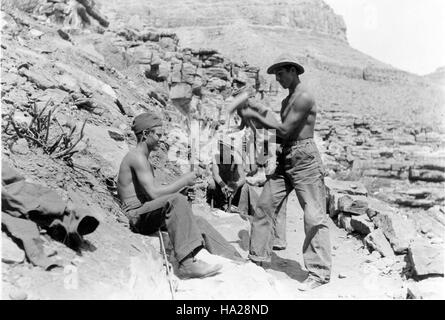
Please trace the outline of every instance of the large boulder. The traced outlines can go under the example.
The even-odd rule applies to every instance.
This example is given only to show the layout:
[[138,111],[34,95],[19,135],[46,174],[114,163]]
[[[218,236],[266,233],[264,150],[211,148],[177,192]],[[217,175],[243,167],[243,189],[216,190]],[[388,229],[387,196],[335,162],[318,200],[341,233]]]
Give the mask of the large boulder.
[[[355,197],[351,197],[352,201],[351,203],[355,200],[362,200],[366,199],[367,191],[363,184],[359,182],[353,181],[346,181],[336,180],[326,177],[325,182],[327,193],[327,207],[329,215],[333,218],[337,216],[340,211],[339,204],[339,200],[346,195]],[[350,198],[346,198],[345,200]],[[356,197],[361,196],[363,197]]]
[[205,68],[205,74],[207,77],[208,78],[214,78],[212,77],[218,78],[224,80],[229,80],[230,74],[229,76],[229,72],[226,69],[222,68],[215,67]]
[[366,211],[366,213],[371,219],[379,214],[384,213],[391,213],[395,212],[395,209],[390,206],[386,203],[378,199],[369,197],[370,198],[367,198],[368,203],[368,207]]
[[445,173],[441,171],[437,170],[421,170],[410,168],[409,173],[409,179],[412,181],[416,181],[437,182],[441,182],[445,181]]
[[186,83],[176,83],[171,86],[170,91],[170,99],[173,100],[191,100],[192,96],[192,90],[191,85],[190,85]]
[[19,248],[10,238],[3,233],[2,234],[2,255],[1,253],[3,263],[12,264],[16,264],[21,263],[25,260],[25,255],[24,251]]
[[374,223],[365,215],[355,216],[357,215],[353,215],[352,214],[350,223],[353,230],[358,233],[366,236],[367,235],[371,233],[374,229]]
[[328,177],[326,177],[325,180],[325,184],[328,189],[333,192],[337,192],[352,195],[360,195],[367,196],[368,194],[366,187],[361,183],[357,181],[349,181],[335,180]]
[[58,69],[76,79],[79,84],[82,88],[86,88],[93,93],[96,92],[102,95],[107,95],[113,100],[117,100],[117,95],[114,89],[108,84],[94,76],[70,65],[65,64],[60,62],[56,62],[55,64]]
[[44,90],[47,89],[51,88],[55,88],[58,86],[56,82],[54,80],[53,82],[53,77],[48,71],[38,68],[34,69],[20,68],[19,73],[20,75],[25,77],[30,81],[34,83],[37,87]]
[[415,240],[409,247],[408,254],[409,260],[412,266],[414,271],[417,276],[440,275],[444,276],[444,251],[442,247],[436,245],[432,245],[427,242],[423,240]]
[[381,229],[386,237],[387,237],[395,253],[404,253],[407,251],[410,244],[416,236],[416,230],[411,220],[405,219],[400,215],[396,213],[384,212],[386,213],[381,213],[373,217],[372,220],[377,228]]
[[390,244],[383,233],[381,229],[376,229],[367,235],[364,239],[366,245],[370,248],[377,251],[384,257],[393,257],[394,253],[392,249]]
[[186,83],[173,83],[170,89],[170,98],[174,106],[180,110],[184,115],[188,115],[190,111],[190,104],[192,100],[193,95],[192,86]]
[[[421,281],[409,283],[407,287],[407,299],[414,299],[437,300],[445,300],[445,279],[442,277],[435,277],[433,278],[428,278]],[[442,290],[438,290],[439,287]]]
[[[109,133],[109,128],[107,127],[96,126],[87,124],[84,129],[85,139],[88,145],[88,151],[91,152],[100,163],[102,173],[107,177],[115,177],[118,172],[120,164],[123,158],[128,151],[128,146],[126,142],[122,141],[117,141],[112,138]],[[96,164],[91,163],[91,166],[96,167]]]
[[366,213],[368,206],[367,197],[363,196],[357,196],[345,195],[341,197],[340,197],[338,201],[338,210],[353,215],[361,215],[366,214]]
[[186,62],[182,64],[182,71],[181,69],[182,75],[182,81],[187,83],[189,84],[193,84],[197,69],[197,67],[190,63]]

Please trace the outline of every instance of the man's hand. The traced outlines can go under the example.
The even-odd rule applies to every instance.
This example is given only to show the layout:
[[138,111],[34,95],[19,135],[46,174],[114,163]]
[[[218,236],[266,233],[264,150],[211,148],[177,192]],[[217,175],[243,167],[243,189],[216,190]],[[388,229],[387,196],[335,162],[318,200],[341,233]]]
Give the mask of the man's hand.
[[229,182],[228,185],[229,189],[230,189],[234,192],[238,189],[238,185],[237,182],[231,181],[233,182]]
[[240,113],[241,113],[241,115],[244,119],[248,119],[253,118],[257,115],[258,115],[258,112],[253,110],[254,109],[248,108],[244,108],[246,109],[242,109]]
[[227,108],[228,113],[231,114],[234,112],[238,109],[243,107],[247,101],[249,97],[247,92],[242,92],[242,93],[235,97],[228,107]]
[[226,197],[227,198],[231,197],[235,192],[235,190],[234,190],[230,187],[226,185],[222,188],[222,191]]
[[185,182],[187,186],[191,186],[195,185],[197,177],[197,175],[195,171],[187,173],[184,176]]
[[268,110],[264,105],[260,103],[255,99],[249,98],[247,102],[247,107],[259,113],[260,114],[265,114]]

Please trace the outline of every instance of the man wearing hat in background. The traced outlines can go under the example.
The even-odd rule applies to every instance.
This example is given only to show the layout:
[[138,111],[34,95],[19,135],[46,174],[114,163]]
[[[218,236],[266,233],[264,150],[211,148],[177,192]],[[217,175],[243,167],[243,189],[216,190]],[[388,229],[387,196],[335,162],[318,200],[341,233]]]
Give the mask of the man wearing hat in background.
[[179,193],[182,189],[195,184],[196,172],[186,173],[173,183],[166,185],[159,185],[155,180],[154,169],[149,160],[149,156],[152,151],[157,150],[164,135],[161,118],[152,113],[144,113],[139,115],[134,119],[132,127],[137,139],[137,144],[135,148],[130,150],[123,159],[119,170],[117,186],[123,209],[128,218],[131,229],[136,232],[147,235],[154,233],[161,228],[166,228],[173,246],[174,253],[179,265],[179,277],[184,278],[203,278],[217,274],[222,266],[218,265],[211,265],[194,257],[204,247],[210,251],[231,258],[241,257],[232,246],[204,219],[194,216],[186,196]]
[[258,264],[265,262],[270,262],[273,239],[273,219],[278,214],[280,206],[294,188],[300,204],[304,212],[304,221],[305,239],[303,245],[303,254],[304,262],[309,274],[307,279],[298,288],[303,291],[313,289],[330,281],[331,268],[331,250],[330,237],[326,212],[326,194],[324,180],[324,170],[320,155],[313,139],[317,108],[312,97],[301,85],[299,75],[304,72],[304,68],[291,56],[283,53],[267,70],[267,74],[275,74],[276,79],[284,89],[289,89],[289,95],[283,100],[280,113],[281,123],[273,117],[267,117],[267,109],[247,108],[241,110],[242,117],[246,119],[252,119],[262,124],[265,128],[276,131],[277,142],[281,142],[282,152],[275,172],[268,178],[258,202],[252,223],[249,258]]

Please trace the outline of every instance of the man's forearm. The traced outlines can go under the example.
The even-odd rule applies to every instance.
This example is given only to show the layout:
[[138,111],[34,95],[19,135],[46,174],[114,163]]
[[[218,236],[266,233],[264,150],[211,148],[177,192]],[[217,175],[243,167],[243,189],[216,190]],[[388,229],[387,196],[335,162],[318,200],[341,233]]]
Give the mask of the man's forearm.
[[188,185],[182,180],[184,179],[180,178],[178,180],[168,185],[159,187],[157,191],[157,197],[160,197],[178,192],[182,189]]
[[267,116],[263,116],[256,112],[255,112],[251,114],[251,119],[253,119],[260,123],[265,129],[271,129],[276,131],[276,135],[282,138],[286,139],[291,133],[292,132],[290,127],[286,127],[281,123],[273,116],[271,115]]
[[256,112],[255,112],[252,117],[252,119],[256,120],[258,122],[267,129],[272,129],[279,130],[280,126],[280,124],[275,118],[271,117],[267,117],[267,111],[265,115],[261,115],[260,113]]
[[216,178],[214,177],[215,182],[222,188],[226,185],[225,183],[220,177]]
[[245,178],[241,178],[239,181],[238,180],[236,184],[237,188],[238,188],[242,187],[245,183],[246,179],[245,181]]

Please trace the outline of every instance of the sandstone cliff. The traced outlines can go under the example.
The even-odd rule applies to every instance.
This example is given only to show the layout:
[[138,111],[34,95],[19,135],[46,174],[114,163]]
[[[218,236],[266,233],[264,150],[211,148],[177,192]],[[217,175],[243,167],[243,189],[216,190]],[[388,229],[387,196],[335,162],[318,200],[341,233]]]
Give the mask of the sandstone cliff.
[[138,0],[122,1],[98,1],[105,15],[114,21],[114,27],[125,25],[136,30],[143,30],[156,27],[167,32],[175,32],[178,36],[180,46],[196,49],[213,48],[240,65],[244,60],[260,68],[259,73],[260,80],[269,92],[281,92],[273,77],[265,74],[266,67],[281,53],[286,51],[291,52],[301,61],[307,71],[302,77],[303,81],[312,91],[321,107],[345,110],[353,106],[356,112],[386,116],[395,119],[404,119],[410,122],[421,121],[432,122],[440,125],[443,121],[445,100],[443,91],[426,79],[392,67],[350,47],[346,38],[346,27],[343,19],[321,0],[279,1],[187,1],[171,0],[146,2]]

